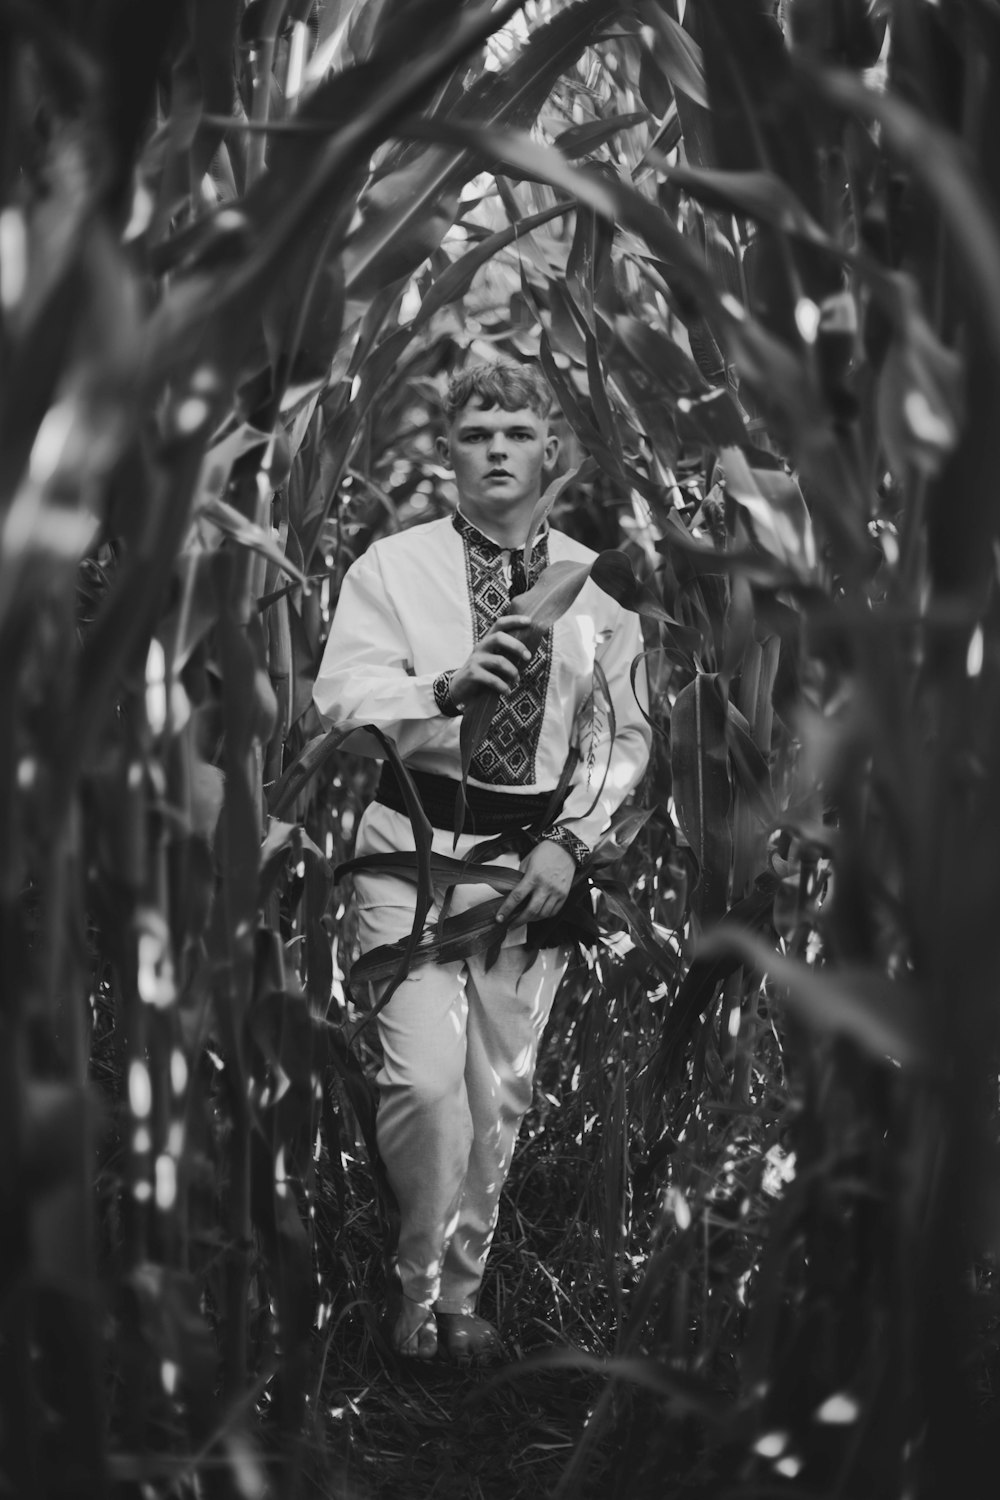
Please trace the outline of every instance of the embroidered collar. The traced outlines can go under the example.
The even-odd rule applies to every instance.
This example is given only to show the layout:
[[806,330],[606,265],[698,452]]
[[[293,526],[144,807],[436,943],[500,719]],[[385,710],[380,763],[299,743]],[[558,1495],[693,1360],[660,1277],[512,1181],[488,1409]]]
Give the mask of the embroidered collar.
[[[452,523],[456,531],[489,557],[498,557],[505,553],[514,553],[522,551],[520,547],[504,547],[479,529],[460,510],[456,510],[452,518]],[[548,522],[544,521],[533,544],[533,557],[548,538]]]

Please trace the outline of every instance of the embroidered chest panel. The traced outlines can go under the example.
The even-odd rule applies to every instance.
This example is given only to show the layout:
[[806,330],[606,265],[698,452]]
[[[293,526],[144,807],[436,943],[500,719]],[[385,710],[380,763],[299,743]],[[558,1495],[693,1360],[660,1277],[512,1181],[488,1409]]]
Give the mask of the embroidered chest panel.
[[[547,630],[530,663],[522,670],[519,685],[503,698],[485,736],[471,759],[470,773],[477,781],[502,785],[530,785],[536,783],[536,759],[552,662],[552,629]],[[505,552],[462,517],[456,516],[456,526],[463,538],[467,579],[476,641],[481,641],[495,621],[510,610],[510,586],[505,575]],[[535,545],[526,585],[531,586],[548,563],[548,536],[543,536]],[[523,582],[514,592],[524,592]]]

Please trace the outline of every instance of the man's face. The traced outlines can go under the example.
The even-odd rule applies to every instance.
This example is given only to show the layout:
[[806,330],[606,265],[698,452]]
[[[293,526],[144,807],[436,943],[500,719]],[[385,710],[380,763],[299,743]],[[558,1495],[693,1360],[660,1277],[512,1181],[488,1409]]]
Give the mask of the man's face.
[[484,409],[481,399],[475,396],[455,417],[447,438],[438,439],[438,452],[454,472],[461,503],[467,511],[476,511],[483,517],[503,517],[537,501],[541,493],[543,475],[554,463],[558,450],[558,439],[549,433],[547,420],[528,408],[509,412],[498,406]]

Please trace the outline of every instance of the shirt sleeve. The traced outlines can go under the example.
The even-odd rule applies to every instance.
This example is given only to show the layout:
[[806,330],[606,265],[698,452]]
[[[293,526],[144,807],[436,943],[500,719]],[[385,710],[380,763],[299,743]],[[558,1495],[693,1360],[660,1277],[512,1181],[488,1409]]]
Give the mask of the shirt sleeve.
[[[387,589],[376,551],[372,549],[356,562],[346,573],[314,688],[314,701],[324,721],[346,730],[372,723],[394,740],[402,756],[425,745],[441,743],[444,736],[457,736],[456,719],[442,716],[440,673],[413,674],[410,644]],[[344,745],[349,751],[384,758],[385,751],[373,737],[355,733]]]
[[556,827],[579,842],[579,849],[567,838],[564,845],[574,854],[590,851],[610,822],[611,816],[638,784],[648,763],[652,732],[644,711],[648,714],[648,680],[644,661],[640,661],[633,677],[632,665],[645,652],[638,615],[620,608],[606,639],[597,646],[596,658],[602,670],[613,714],[615,734],[611,735],[611,715],[601,714],[599,704],[605,687],[596,673],[594,726],[581,748],[581,758]]

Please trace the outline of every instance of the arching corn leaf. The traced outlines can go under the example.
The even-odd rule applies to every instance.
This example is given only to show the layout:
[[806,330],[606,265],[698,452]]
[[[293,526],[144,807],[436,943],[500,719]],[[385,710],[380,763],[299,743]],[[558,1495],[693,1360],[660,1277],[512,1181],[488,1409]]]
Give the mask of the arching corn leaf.
[[272,535],[244,516],[233,506],[219,496],[211,496],[200,508],[199,515],[237,542],[271,561],[303,588],[304,593],[311,591],[308,578],[286,555],[277,544]]
[[775,174],[764,171],[723,171],[671,164],[654,152],[648,152],[647,157],[667,179],[708,207],[751,218],[828,250],[840,260],[844,252],[807,211],[790,186]]
[[451,264],[449,268],[436,278],[425,295],[413,324],[413,330],[417,332],[438,311],[465,295],[479,270],[501,250],[513,243],[522,235],[554,219],[574,210],[576,204],[571,201],[554,205],[490,235]]
[[[490,864],[474,864],[434,852],[431,857],[430,864],[431,875],[437,885],[476,884],[488,884],[502,892],[512,889],[522,878],[521,872],[515,868]],[[345,875],[361,872],[396,875],[406,879],[417,880],[419,865],[416,853],[400,852],[359,856],[344,862],[336,868],[334,878],[338,880]]]
[[594,583],[623,607],[635,613],[663,622],[679,629],[684,629],[664,608],[651,585],[637,578],[629,558],[621,551],[610,549],[599,554],[592,567],[590,575]]
[[[739,967],[742,960],[731,947],[712,949],[700,947],[675,994],[665,1022],[652,1068],[652,1075],[658,1088],[670,1087],[680,1081],[685,1057],[693,1043],[699,1020],[712,1006],[721,984]],[[747,929],[761,929],[770,923],[778,880],[769,875],[750,895],[733,904],[725,916],[732,930],[737,924]]]
[[597,884],[608,907],[626,926],[637,946],[642,950],[653,969],[668,984],[676,977],[678,958],[656,933],[650,919],[634,899],[623,882],[599,878]]
[[523,550],[523,562],[526,576],[530,567],[531,558],[538,532],[543,524],[557,499],[570,484],[577,480],[585,480],[590,478],[596,467],[592,459],[586,459],[582,464],[569,470],[551,482],[541,496],[530,518],[527,535]]
[[739,927],[723,925],[700,941],[697,955],[704,958],[728,955],[766,975],[782,990],[789,1005],[814,1029],[850,1038],[875,1058],[887,1060],[908,1068],[925,1069],[932,1065],[918,995],[906,981],[893,979],[877,969],[855,965],[832,968],[814,967],[775,952],[763,939]]
[[332,762],[347,733],[335,727],[329,731],[315,736],[309,741],[296,759],[285,771],[272,790],[269,800],[269,811],[274,818],[282,820],[290,810],[296,799],[318,773]]
[[[501,941],[508,927],[518,925],[517,914],[507,923],[498,923],[496,916],[506,896],[496,896],[440,923],[425,927],[410,951],[409,939],[378,947],[361,956],[351,970],[351,984],[379,984],[389,979],[393,984],[380,998],[377,1009],[381,1009],[390,997],[401,967],[405,964],[407,969],[431,962],[442,964],[460,961],[470,956],[487,952]],[[560,916],[572,921],[572,913],[568,906]],[[581,936],[591,942],[592,934],[581,927]]]

